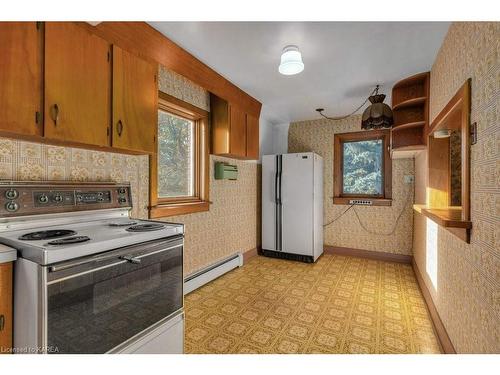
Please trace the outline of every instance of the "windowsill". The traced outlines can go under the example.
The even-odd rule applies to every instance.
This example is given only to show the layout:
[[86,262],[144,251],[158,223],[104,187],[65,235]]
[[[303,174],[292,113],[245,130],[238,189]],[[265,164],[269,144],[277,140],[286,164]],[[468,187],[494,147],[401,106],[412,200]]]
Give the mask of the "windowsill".
[[[380,198],[358,197],[333,197],[333,204],[338,205],[351,205],[350,200],[358,200],[369,201],[372,203],[370,204],[365,206],[391,206],[392,204],[392,199],[384,198]],[[364,206],[361,203],[360,206]]]
[[163,218],[165,217],[181,215],[199,212],[209,211],[209,207],[210,203],[206,201],[199,201],[197,202],[181,203],[161,204],[150,208],[149,213],[149,217],[152,219]]

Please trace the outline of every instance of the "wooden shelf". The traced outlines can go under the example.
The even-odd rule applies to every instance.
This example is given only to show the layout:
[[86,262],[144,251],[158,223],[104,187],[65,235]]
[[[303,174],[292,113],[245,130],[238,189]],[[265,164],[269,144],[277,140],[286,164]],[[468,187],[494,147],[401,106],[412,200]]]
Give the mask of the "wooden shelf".
[[410,86],[422,83],[424,83],[428,76],[428,72],[423,72],[425,73],[420,73],[410,77],[404,79],[396,83],[393,87],[393,89],[401,88]]
[[413,205],[413,209],[417,212],[429,218],[435,222],[439,225],[448,228],[457,228],[468,229],[472,228],[472,222],[470,221],[462,220],[462,207],[452,207],[434,208],[419,204]]
[[394,125],[394,127],[390,130],[394,131],[397,131],[405,129],[421,127],[425,126],[426,121],[418,121],[414,122],[410,122],[402,124]]
[[424,105],[427,99],[426,95],[421,97],[419,97],[406,100],[399,103],[393,106],[393,111],[395,111],[401,109],[415,106]]

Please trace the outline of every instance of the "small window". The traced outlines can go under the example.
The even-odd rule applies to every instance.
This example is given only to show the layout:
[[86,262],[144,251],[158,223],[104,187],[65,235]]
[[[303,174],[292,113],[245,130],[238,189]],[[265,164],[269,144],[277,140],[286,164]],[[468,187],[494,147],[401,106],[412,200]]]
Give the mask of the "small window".
[[209,210],[208,196],[208,137],[207,130],[208,116],[207,112],[159,91],[157,141],[156,152],[151,159],[151,201],[150,218],[156,218]]
[[334,135],[334,203],[341,204],[349,204],[351,199],[363,198],[368,200],[374,205],[390,205],[392,176],[391,161],[388,148],[390,139],[390,131],[384,130],[380,131],[367,131]]
[[158,115],[158,193],[158,198],[168,198],[193,197],[195,190],[195,155],[194,151],[195,145],[195,122],[189,119],[181,117],[160,109]]

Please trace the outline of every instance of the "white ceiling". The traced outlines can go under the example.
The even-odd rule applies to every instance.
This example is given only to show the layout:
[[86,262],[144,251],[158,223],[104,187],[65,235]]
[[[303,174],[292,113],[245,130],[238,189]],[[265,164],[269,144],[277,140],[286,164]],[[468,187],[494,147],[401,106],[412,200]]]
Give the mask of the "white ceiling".
[[[263,103],[262,116],[272,124],[319,118],[316,108],[323,107],[328,116],[340,116],[350,112],[361,104],[376,84],[381,84],[383,93],[388,95],[386,102],[390,103],[391,86],[397,81],[413,74],[429,70],[447,31],[450,22],[149,22],[152,26],[239,87]],[[289,44],[297,44],[301,50],[305,67],[303,72],[294,76],[283,76],[277,72],[282,48]]]

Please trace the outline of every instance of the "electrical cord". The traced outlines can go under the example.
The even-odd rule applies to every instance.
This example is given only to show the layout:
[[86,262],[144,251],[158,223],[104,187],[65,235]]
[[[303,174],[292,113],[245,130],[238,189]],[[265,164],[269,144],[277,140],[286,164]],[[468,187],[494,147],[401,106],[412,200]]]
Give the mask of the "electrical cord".
[[[370,234],[388,236],[390,236],[394,234],[397,228],[399,222],[408,204],[411,193],[411,189],[409,189],[405,199],[405,203],[397,217],[393,227],[391,231],[386,233],[379,233],[371,230],[366,227],[362,222],[356,209],[354,209],[354,212],[358,221],[358,222],[363,230]],[[356,205],[350,205],[347,209],[334,219],[328,223],[324,225],[324,228],[328,226],[339,219],[353,207]]]
[[326,224],[323,225],[323,227],[326,227],[330,225],[334,222],[338,220],[339,219],[353,207],[354,207],[354,204],[351,205],[339,215],[335,218]]
[[338,117],[331,117],[327,116],[322,113],[324,110],[322,107],[315,110],[323,117],[330,120],[340,120],[345,119],[353,115],[365,105],[373,94],[377,93],[379,89],[379,85],[376,85],[376,86],[362,104],[353,111],[347,115]]

